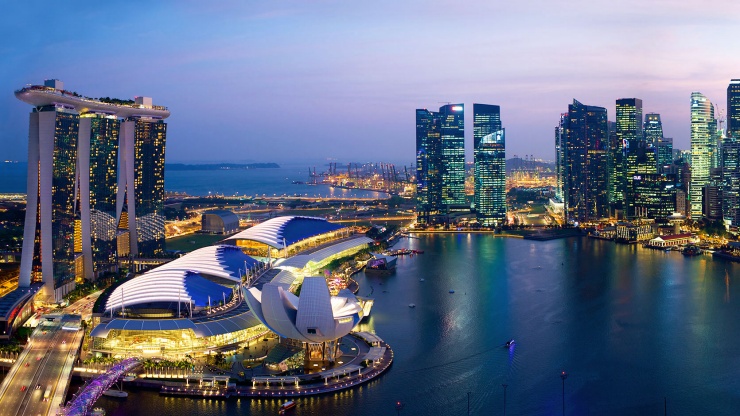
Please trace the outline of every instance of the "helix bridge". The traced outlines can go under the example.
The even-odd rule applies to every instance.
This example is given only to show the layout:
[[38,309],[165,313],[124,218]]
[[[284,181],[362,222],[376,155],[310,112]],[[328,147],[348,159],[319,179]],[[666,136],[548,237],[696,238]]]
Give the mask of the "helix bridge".
[[65,416],[85,416],[102,394],[128,372],[142,363],[138,358],[128,358],[122,360],[113,366],[105,373],[97,377],[87,384],[83,390],[77,394],[73,400],[58,413],[58,415]]

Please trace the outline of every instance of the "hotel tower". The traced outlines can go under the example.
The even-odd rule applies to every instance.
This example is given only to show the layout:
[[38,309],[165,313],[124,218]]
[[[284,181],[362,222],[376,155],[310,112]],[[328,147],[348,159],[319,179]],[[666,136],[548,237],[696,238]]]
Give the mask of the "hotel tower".
[[111,99],[92,99],[64,89],[63,82],[48,79],[43,85],[28,86],[15,92],[17,98],[33,106],[29,123],[27,202],[19,286],[28,287],[33,282],[44,282],[42,298],[48,301],[58,301],[75,286],[75,278],[93,280],[98,273],[116,268],[116,237],[125,206],[131,255],[153,255],[163,250],[164,234],[163,204],[164,200],[164,158],[166,126],[163,120],[171,113],[164,107],[152,105],[151,98],[139,97],[132,101]]

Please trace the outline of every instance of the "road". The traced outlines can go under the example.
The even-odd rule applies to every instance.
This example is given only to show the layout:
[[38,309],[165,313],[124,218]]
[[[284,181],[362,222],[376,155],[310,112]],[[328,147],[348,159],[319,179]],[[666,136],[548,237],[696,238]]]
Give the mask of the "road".
[[[79,328],[80,320],[79,315],[47,315],[33,333],[28,344],[8,373],[0,388],[0,407],[3,415],[48,415],[55,395],[62,394],[69,381],[68,376],[63,376],[65,367],[69,370],[75,359],[80,340],[80,332],[69,328]],[[43,399],[48,389],[48,400]]]

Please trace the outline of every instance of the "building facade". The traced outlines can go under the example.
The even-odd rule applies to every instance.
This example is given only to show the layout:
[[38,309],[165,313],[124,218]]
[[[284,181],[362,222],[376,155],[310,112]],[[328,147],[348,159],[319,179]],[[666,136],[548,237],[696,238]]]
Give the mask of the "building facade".
[[565,148],[564,179],[564,206],[566,221],[570,223],[596,220],[609,216],[608,179],[608,147],[607,113],[604,107],[587,106],[575,100],[568,108],[568,116],[563,120],[565,136],[564,144]]
[[498,226],[506,221],[506,167],[505,144],[505,132],[500,121],[500,107],[495,105],[479,104],[474,104],[474,133],[475,193],[474,200],[478,222],[484,226]]
[[740,79],[732,79],[727,89],[727,132],[726,136],[740,139]]
[[463,104],[452,104],[440,107],[439,112],[431,112],[425,109],[416,109],[417,221],[422,224],[429,224],[437,221],[455,207],[466,204],[465,189],[464,110]]
[[714,117],[714,109],[712,104],[701,92],[693,92],[691,97],[691,182],[689,191],[690,215],[693,219],[700,219],[703,215],[702,196],[703,188],[709,184],[712,162],[716,148],[716,121]]

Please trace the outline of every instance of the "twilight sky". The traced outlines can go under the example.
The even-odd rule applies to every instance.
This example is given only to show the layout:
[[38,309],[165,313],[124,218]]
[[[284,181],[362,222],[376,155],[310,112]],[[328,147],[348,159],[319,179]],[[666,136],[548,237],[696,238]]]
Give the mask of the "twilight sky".
[[616,98],[642,97],[645,112],[661,112],[665,133],[680,148],[689,148],[689,99],[692,91],[701,91],[722,109],[726,108],[726,88],[731,78],[740,78],[740,4],[736,0],[678,1],[653,0],[487,1],[245,1],[202,2],[198,1],[13,2],[4,5],[0,25],[0,159],[26,160],[29,105],[15,99],[13,91],[27,84],[41,84],[45,78],[61,78],[66,88],[88,96],[130,98],[136,95],[153,96],[155,104],[168,106],[173,115],[168,120],[167,161],[294,161],[332,157],[342,160],[412,162],[415,149],[415,108],[437,109],[443,102],[466,103],[467,151],[472,156],[472,102],[500,105],[507,134],[507,156],[531,154],[546,159],[554,158],[553,128],[573,98],[590,105],[604,106],[613,121]]

